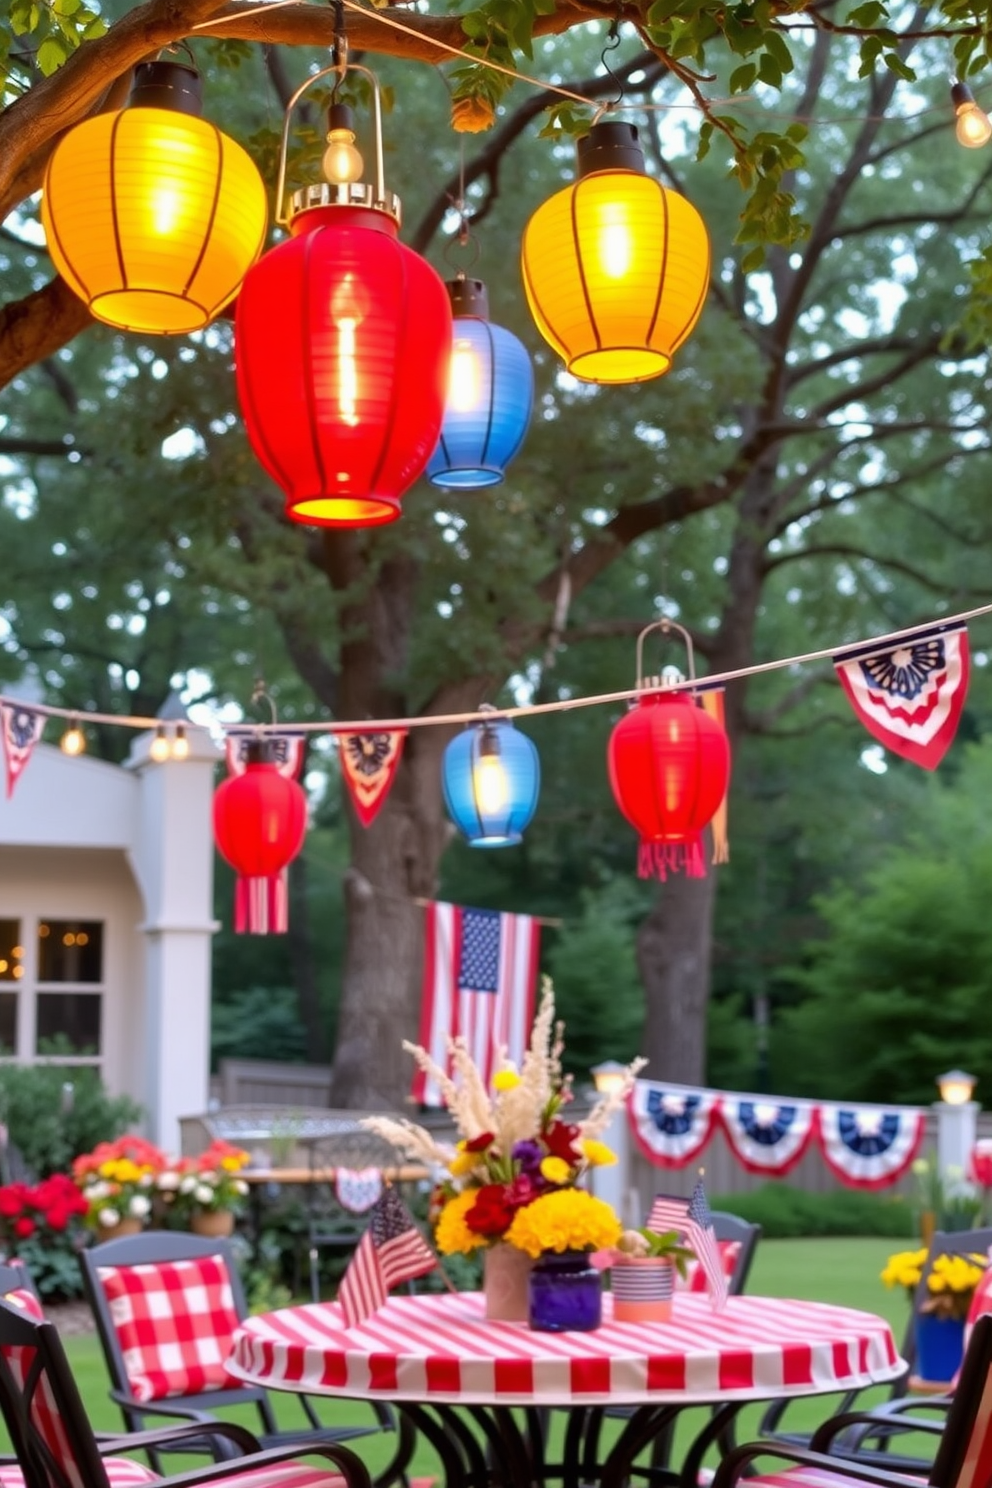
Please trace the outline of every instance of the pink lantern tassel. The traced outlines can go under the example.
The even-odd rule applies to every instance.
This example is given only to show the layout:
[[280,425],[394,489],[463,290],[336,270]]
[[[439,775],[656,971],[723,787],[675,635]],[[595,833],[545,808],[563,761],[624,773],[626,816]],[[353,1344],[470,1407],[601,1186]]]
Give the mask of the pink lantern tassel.
[[235,893],[235,932],[254,934],[286,933],[288,929],[288,872],[284,869],[277,874],[267,877],[237,877]]
[[638,856],[638,877],[643,878],[655,877],[664,882],[670,874],[682,872],[689,878],[701,878],[706,876],[705,856],[703,852],[701,836],[697,834],[683,842],[673,843],[641,841]]

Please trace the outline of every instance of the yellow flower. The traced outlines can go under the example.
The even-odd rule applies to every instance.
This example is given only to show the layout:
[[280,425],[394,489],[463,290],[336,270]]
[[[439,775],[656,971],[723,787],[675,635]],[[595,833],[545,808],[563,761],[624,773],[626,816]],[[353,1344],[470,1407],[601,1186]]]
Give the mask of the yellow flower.
[[882,1280],[886,1286],[902,1286],[909,1290],[914,1289],[920,1281],[923,1266],[928,1253],[926,1247],[918,1250],[897,1253],[889,1257],[887,1264],[880,1275]]
[[943,1255],[936,1258],[927,1281],[928,1290],[933,1294],[948,1293],[955,1293],[959,1294],[972,1292],[982,1278],[983,1268],[975,1265],[965,1256],[949,1256]]
[[566,1184],[572,1176],[572,1170],[569,1164],[563,1159],[553,1156],[547,1156],[541,1161],[540,1170],[542,1176],[550,1182],[558,1184]]
[[493,1076],[493,1088],[499,1092],[507,1092],[517,1087],[522,1082],[519,1074],[510,1067],[499,1071]]
[[448,1167],[452,1175],[456,1177],[463,1176],[471,1172],[477,1164],[478,1158],[477,1154],[461,1151],[449,1162]]
[[438,1249],[442,1254],[467,1253],[487,1243],[485,1237],[470,1230],[465,1222],[465,1215],[475,1202],[478,1189],[470,1188],[450,1199],[443,1207],[435,1229],[435,1241]]
[[581,1149],[586,1162],[591,1166],[601,1166],[617,1164],[617,1155],[602,1142],[594,1139],[586,1139],[581,1144]]
[[607,1203],[580,1189],[565,1188],[546,1194],[517,1211],[504,1239],[535,1258],[543,1251],[602,1249],[615,1246],[623,1230],[613,1210]]
[[137,1182],[141,1175],[142,1169],[129,1158],[121,1158],[102,1165],[101,1174],[119,1183],[130,1183]]

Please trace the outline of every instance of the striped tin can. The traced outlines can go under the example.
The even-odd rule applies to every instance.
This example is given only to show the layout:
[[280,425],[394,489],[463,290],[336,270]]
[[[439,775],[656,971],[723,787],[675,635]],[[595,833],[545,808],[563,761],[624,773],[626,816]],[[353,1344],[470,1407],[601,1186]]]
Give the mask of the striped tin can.
[[614,1263],[611,1269],[611,1284],[614,1320],[623,1322],[666,1321],[671,1318],[674,1287],[674,1265],[664,1257],[632,1257]]

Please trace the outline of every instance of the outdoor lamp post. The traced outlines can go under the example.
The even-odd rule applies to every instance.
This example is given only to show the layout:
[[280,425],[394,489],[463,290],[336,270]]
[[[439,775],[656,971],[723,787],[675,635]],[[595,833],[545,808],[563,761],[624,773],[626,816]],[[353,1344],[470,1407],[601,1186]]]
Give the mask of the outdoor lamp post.
[[964,1183],[970,1157],[976,1138],[979,1103],[971,1099],[976,1082],[975,1077],[960,1070],[955,1069],[938,1076],[936,1081],[941,1099],[934,1103],[937,1125],[937,1159],[938,1171],[947,1188],[959,1188]]
[[[630,1188],[630,1145],[628,1115],[625,1106],[621,1106],[613,1115],[603,1134],[603,1141],[615,1153],[617,1160],[614,1165],[598,1167],[593,1172],[593,1183],[596,1196],[610,1204],[626,1226],[637,1221],[636,1200]],[[609,1095],[619,1089],[626,1073],[626,1066],[614,1060],[606,1060],[591,1069],[597,1094],[601,1096]]]

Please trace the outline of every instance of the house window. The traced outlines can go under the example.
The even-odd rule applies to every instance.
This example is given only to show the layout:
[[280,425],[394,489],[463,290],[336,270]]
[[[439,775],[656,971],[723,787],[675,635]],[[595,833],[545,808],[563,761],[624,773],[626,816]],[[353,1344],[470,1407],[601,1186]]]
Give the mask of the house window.
[[21,939],[21,925],[18,919],[0,919],[0,1054],[13,1054],[17,1048],[18,1020],[17,1016],[19,1002],[16,986],[24,978],[24,948]]
[[[39,921],[37,929],[37,963],[34,1008],[33,1054],[40,1058],[53,1058],[73,1063],[98,1062],[102,1052],[102,1030],[104,963],[104,924],[98,921],[45,919]],[[0,1006],[0,1040],[3,1036],[2,1010]]]

